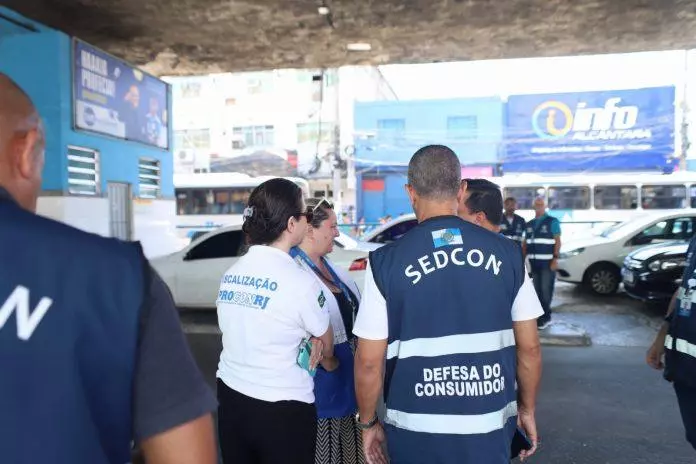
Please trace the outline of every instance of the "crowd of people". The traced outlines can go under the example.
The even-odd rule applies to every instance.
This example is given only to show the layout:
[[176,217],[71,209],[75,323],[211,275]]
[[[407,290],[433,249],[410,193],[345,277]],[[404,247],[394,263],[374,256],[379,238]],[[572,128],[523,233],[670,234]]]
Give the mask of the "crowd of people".
[[[339,230],[333,205],[325,200],[305,200],[298,185],[279,177],[255,188],[243,213],[249,250],[222,275],[216,304],[223,345],[217,372],[217,402],[190,354],[170,292],[145,258],[139,245],[88,233],[36,214],[44,163],[45,141],[42,121],[28,95],[8,77],[0,73],[0,338],[0,454],[3,463],[129,463],[134,442],[148,464],[215,464],[220,450],[224,464],[323,464],[334,463],[403,464],[508,463],[513,456],[531,457],[539,443],[535,417],[537,391],[542,373],[537,319],[548,313],[536,293],[549,288],[542,274],[554,268],[557,232],[541,201],[536,202],[537,217],[525,226],[523,245],[499,233],[501,225],[519,235],[513,213],[501,217],[501,191],[484,180],[461,180],[459,157],[441,144],[421,148],[409,160],[407,193],[419,224],[399,239],[370,253],[364,288],[360,291],[350,277],[327,259]],[[674,383],[689,441],[696,447],[696,350],[696,311],[692,311],[696,269],[693,241],[682,286],[673,298],[665,324],[648,354],[648,362]],[[212,414],[217,409],[218,451]],[[531,280],[522,253],[531,259]]]

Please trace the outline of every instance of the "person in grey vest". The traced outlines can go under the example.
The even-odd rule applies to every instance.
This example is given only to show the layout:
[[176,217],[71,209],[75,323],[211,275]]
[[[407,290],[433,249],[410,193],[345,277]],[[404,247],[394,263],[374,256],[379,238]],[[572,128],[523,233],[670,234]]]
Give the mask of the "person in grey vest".
[[686,439],[696,451],[696,290],[696,237],[693,237],[687,251],[687,261],[680,287],[674,294],[669,304],[664,324],[658,333],[653,344],[647,352],[647,364],[656,369],[664,369],[664,378],[673,383],[686,433]]
[[559,220],[547,214],[545,200],[541,197],[537,197],[534,202],[535,218],[528,222],[523,245],[523,252],[529,261],[533,282],[545,313],[537,321],[538,329],[544,329],[551,323],[551,306],[556,278],[557,262],[561,245],[561,229]]
[[45,145],[41,119],[27,94],[5,75],[0,76],[0,463],[121,464],[131,461],[132,441],[139,445],[148,464],[214,464],[217,456],[211,412],[217,404],[189,352],[170,293],[164,283],[148,265],[139,245],[94,235],[35,214],[41,187]]
[[[370,253],[363,294],[353,333],[359,338],[355,361],[356,395],[358,404],[357,425],[363,432],[363,446],[368,463],[391,462],[395,464],[500,464],[509,463],[512,439],[519,424],[534,445],[526,457],[536,450],[537,436],[535,417],[536,396],[541,372],[541,356],[536,319],[543,312],[525,271],[520,250],[514,242],[457,217],[457,207],[464,193],[459,158],[446,146],[433,145],[419,149],[409,162],[407,192],[419,223],[401,238]],[[386,406],[384,425],[378,419],[376,408],[382,390]]]

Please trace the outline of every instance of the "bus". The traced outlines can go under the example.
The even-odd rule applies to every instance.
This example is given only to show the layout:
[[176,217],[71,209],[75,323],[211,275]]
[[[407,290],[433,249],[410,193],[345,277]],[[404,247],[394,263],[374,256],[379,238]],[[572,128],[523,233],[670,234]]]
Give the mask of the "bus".
[[[263,182],[278,176],[263,176],[253,177],[243,173],[201,173],[197,174],[174,174],[174,182],[176,205],[176,222],[177,236],[187,241],[201,234],[222,226],[242,224],[243,220],[242,214],[247,204],[249,196],[254,188]],[[309,197],[310,190],[308,182],[304,179],[299,177],[285,177],[300,186],[305,197]]]
[[564,232],[573,234],[593,229],[603,229],[613,224],[631,219],[648,211],[663,210],[679,210],[696,208],[696,172],[683,171],[668,174],[624,173],[583,175],[579,174],[560,176],[544,176],[533,174],[508,175],[487,178],[502,188],[504,198],[513,197],[517,200],[518,213],[526,220],[534,218],[533,201],[538,196],[544,198],[551,214],[561,221]]

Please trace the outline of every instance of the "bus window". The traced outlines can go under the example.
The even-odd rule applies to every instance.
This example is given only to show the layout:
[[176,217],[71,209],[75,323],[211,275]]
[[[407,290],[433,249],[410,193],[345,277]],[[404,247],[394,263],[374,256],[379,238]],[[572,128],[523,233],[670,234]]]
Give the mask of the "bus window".
[[676,209],[686,207],[686,187],[683,185],[647,185],[642,187],[641,193],[642,199],[642,205],[644,209]]
[[636,186],[619,186],[603,185],[601,186],[596,186],[594,190],[594,204],[596,209],[637,209],[637,196],[638,190]]
[[191,195],[189,190],[180,189],[176,189],[176,215],[183,215],[188,214],[191,207],[190,200]]
[[696,208],[696,185],[692,185],[690,188],[690,204],[691,208]]
[[253,189],[247,188],[238,188],[233,190],[232,194],[231,203],[231,214],[242,214],[244,210],[248,203],[248,199]]
[[213,206],[213,214],[230,214],[230,202],[231,194],[229,190],[225,189],[216,189],[214,192],[215,199],[215,203]]
[[571,186],[573,187],[550,187],[548,190],[548,200],[549,208],[554,210],[561,209],[590,209],[590,194],[589,187]]
[[544,196],[544,187],[507,187],[503,189],[504,198],[512,197],[516,199],[517,209],[533,209],[533,203],[535,198],[539,196]]
[[200,215],[207,214],[212,214],[214,197],[211,189],[192,189],[192,196],[193,203],[191,211],[189,210],[188,214]]

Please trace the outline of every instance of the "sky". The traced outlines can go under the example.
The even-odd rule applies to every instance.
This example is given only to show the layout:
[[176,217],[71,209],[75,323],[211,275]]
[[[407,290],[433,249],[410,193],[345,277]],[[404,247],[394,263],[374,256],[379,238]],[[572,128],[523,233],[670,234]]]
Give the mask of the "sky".
[[622,54],[504,60],[497,60],[409,65],[387,65],[379,67],[400,99],[432,99],[537,93],[548,93],[574,91],[627,89],[668,85],[683,86],[687,53],[683,51],[669,51]]

